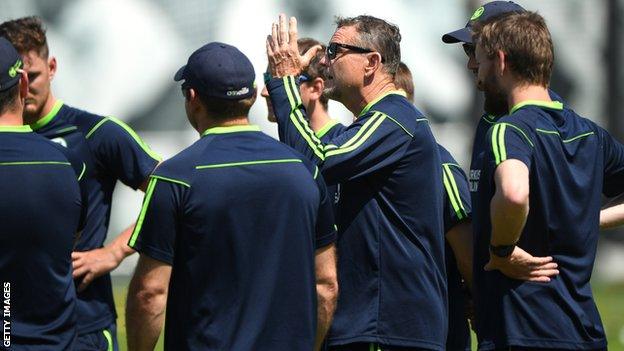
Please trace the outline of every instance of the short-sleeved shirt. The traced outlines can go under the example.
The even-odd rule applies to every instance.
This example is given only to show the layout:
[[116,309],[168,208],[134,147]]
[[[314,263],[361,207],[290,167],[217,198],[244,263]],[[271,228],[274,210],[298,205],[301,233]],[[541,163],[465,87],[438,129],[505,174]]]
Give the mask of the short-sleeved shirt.
[[[497,116],[486,113],[484,113],[481,117],[478,123],[473,141],[473,144],[471,158],[470,170],[468,175],[471,195],[475,195],[478,190],[479,179],[481,172],[481,166],[486,148],[486,135],[489,130],[497,121],[501,116]],[[548,90],[551,100],[561,102],[565,105],[564,100],[555,92],[551,90]],[[473,201],[473,207],[477,205]],[[470,197],[474,200],[474,196]]]
[[270,80],[267,85],[277,121],[280,140],[303,154],[318,165],[328,185],[341,183],[341,196],[338,219],[338,277],[340,288],[340,297],[328,338],[331,346],[355,343],[377,343],[385,345],[443,350],[446,342],[447,326],[447,305],[442,204],[443,195],[442,170],[437,145],[425,117],[398,91],[382,94],[366,106],[354,122],[328,143],[324,143],[316,137],[305,121],[306,112],[293,76]]
[[[510,115],[500,118],[487,133],[485,140],[486,146],[476,200],[477,206],[473,207],[475,235],[474,280],[477,325],[480,349],[502,348],[510,345],[539,348],[586,350],[606,348],[604,329],[592,296],[590,282],[599,232],[599,217],[602,193],[610,197],[624,191],[624,146],[615,140],[604,130],[558,102],[527,101],[513,107]],[[510,159],[519,160],[529,168],[529,212],[518,246],[535,256],[553,256],[560,273],[548,283],[535,283],[510,279],[498,271],[487,272],[481,269],[489,259],[489,246],[491,234],[490,203],[496,189],[494,174],[498,165]]]
[[76,295],[72,275],[72,265],[71,254],[75,238],[80,227],[82,200],[77,179],[83,171],[83,164],[70,161],[65,153],[48,140],[36,134],[27,126],[9,127],[0,125],[0,237],[0,279],[3,285],[2,317],[5,336],[0,348],[20,349],[26,347],[30,350],[60,350],[71,349],[76,335],[75,302]]
[[[470,350],[471,344],[470,331],[466,316],[467,303],[466,288],[458,268],[454,253],[447,240],[445,244],[445,257],[448,291],[448,333],[445,350],[449,351]],[[471,218],[471,208],[470,195],[467,177],[457,162],[446,148],[438,144],[443,171],[444,199],[444,228],[445,234],[458,224]]]
[[[318,138],[323,142],[328,142],[335,137],[344,131],[347,128],[342,124],[334,120],[330,120],[327,124],[315,133]],[[328,193],[333,202],[334,212],[334,217],[337,218],[338,216],[339,205],[341,189],[341,186],[338,182],[337,184],[329,185],[327,187]]]
[[[31,126],[38,133],[71,150],[86,163],[87,171],[83,179],[88,193],[89,205],[85,227],[75,249],[77,251],[86,251],[102,247],[107,235],[110,217],[113,191],[118,180],[134,189],[138,188],[147,178],[158,162],[159,158],[138,136],[131,128],[124,123],[112,117],[103,117],[71,107],[58,100],[50,112]],[[113,323],[116,317],[110,275],[105,274],[95,279],[84,291],[78,293],[78,334],[84,334],[103,329]]]
[[165,327],[165,349],[240,350],[308,350],[313,348],[316,327],[315,250],[333,243],[336,238],[331,202],[318,168],[295,151],[262,133],[257,125],[209,128],[200,140],[171,159],[162,163],[151,177],[142,210],[129,244],[142,254],[172,266]]

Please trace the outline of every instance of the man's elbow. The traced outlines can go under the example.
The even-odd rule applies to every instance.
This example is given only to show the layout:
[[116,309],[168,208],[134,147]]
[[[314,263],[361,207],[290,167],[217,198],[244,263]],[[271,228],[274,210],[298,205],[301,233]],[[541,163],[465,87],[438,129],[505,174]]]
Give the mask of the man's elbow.
[[157,314],[162,310],[165,305],[168,291],[167,286],[163,286],[159,284],[155,284],[147,281],[142,281],[137,283],[130,293],[129,300],[134,300],[134,303],[140,310],[147,311]]
[[502,197],[507,204],[511,207],[521,209],[528,209],[529,203],[529,188],[521,185],[511,184],[502,188]]
[[317,291],[318,298],[320,303],[327,305],[335,306],[336,305],[339,293],[339,288],[337,278],[333,277],[334,278],[326,279],[322,282],[318,282],[316,287]]

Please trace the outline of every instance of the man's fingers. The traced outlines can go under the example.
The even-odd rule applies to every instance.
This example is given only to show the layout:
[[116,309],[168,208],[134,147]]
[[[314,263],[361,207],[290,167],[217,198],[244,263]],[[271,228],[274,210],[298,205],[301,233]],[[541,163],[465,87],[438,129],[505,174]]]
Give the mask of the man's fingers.
[[85,253],[79,252],[72,252],[71,255],[72,261],[74,261],[80,259],[84,254]]
[[286,17],[283,13],[279,15],[279,29],[278,34],[279,32],[279,42],[280,46],[283,46],[288,44],[288,39],[289,41],[288,34],[288,29],[286,21]]
[[289,22],[288,34],[289,38],[288,39],[291,46],[293,46],[297,44],[298,35],[297,26],[297,21],[295,17],[293,16],[294,17],[290,17]]
[[556,269],[544,269],[540,270],[533,271],[529,274],[533,277],[546,276],[550,277],[553,276],[560,274],[558,273],[560,272]]
[[535,266],[539,266],[553,261],[553,257],[549,256],[547,257],[531,257],[530,260],[531,265]]
[[90,274],[85,275],[78,287],[78,291],[81,292],[90,284],[93,279],[93,274],[90,273]]
[[554,262],[549,262],[551,263],[547,263],[538,265],[533,265],[533,269],[536,270],[549,270],[558,268],[558,264]]
[[317,54],[322,48],[322,46],[320,45],[316,45],[312,47],[303,55],[302,62],[306,64],[307,65]]
[[271,55],[272,57],[274,53],[273,51],[272,44],[272,40],[271,35],[267,35],[266,46],[267,55],[270,57]]
[[72,276],[74,279],[83,275],[87,273],[87,269],[84,267],[77,267],[79,268],[74,267],[74,269],[72,273]]
[[536,282],[547,283],[551,281],[551,280],[549,277],[545,276],[541,276],[537,277],[532,277],[527,280],[529,281]]
[[274,49],[278,47],[279,47],[279,42],[278,25],[275,23],[272,24],[271,36],[270,36],[272,40],[271,41],[273,50]]

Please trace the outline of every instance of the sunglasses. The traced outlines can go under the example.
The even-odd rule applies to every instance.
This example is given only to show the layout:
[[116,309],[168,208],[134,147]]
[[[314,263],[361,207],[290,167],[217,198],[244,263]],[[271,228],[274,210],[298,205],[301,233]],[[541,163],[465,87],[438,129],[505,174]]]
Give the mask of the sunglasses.
[[183,97],[188,100],[188,97],[189,87],[188,87],[184,85],[182,85],[181,90]]
[[[360,47],[346,44],[332,42],[327,46],[326,53],[326,54],[329,60],[333,60],[335,59],[337,54],[337,50],[339,47],[342,48],[346,49],[359,53],[368,53],[375,52],[375,50]],[[382,61],[383,63],[383,59],[382,57]]]
[[[303,73],[295,78],[298,85],[304,82],[309,81],[312,79],[311,77],[304,73]],[[263,77],[265,85],[267,85],[272,78],[273,80],[273,77],[271,73],[269,72],[264,72],[263,75]]]
[[475,55],[475,46],[470,44],[463,44],[462,46],[466,55],[470,57]]

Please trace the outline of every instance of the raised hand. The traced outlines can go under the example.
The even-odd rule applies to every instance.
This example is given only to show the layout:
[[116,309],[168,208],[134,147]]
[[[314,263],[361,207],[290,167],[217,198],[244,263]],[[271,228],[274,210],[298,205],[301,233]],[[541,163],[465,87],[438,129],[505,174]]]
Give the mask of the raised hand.
[[266,47],[270,73],[275,77],[281,77],[289,75],[299,75],[307,68],[311,60],[322,47],[318,45],[313,47],[300,56],[297,41],[298,37],[297,26],[297,21],[295,17],[291,17],[287,25],[285,14],[280,14],[278,22],[272,24],[271,34],[267,36]]

